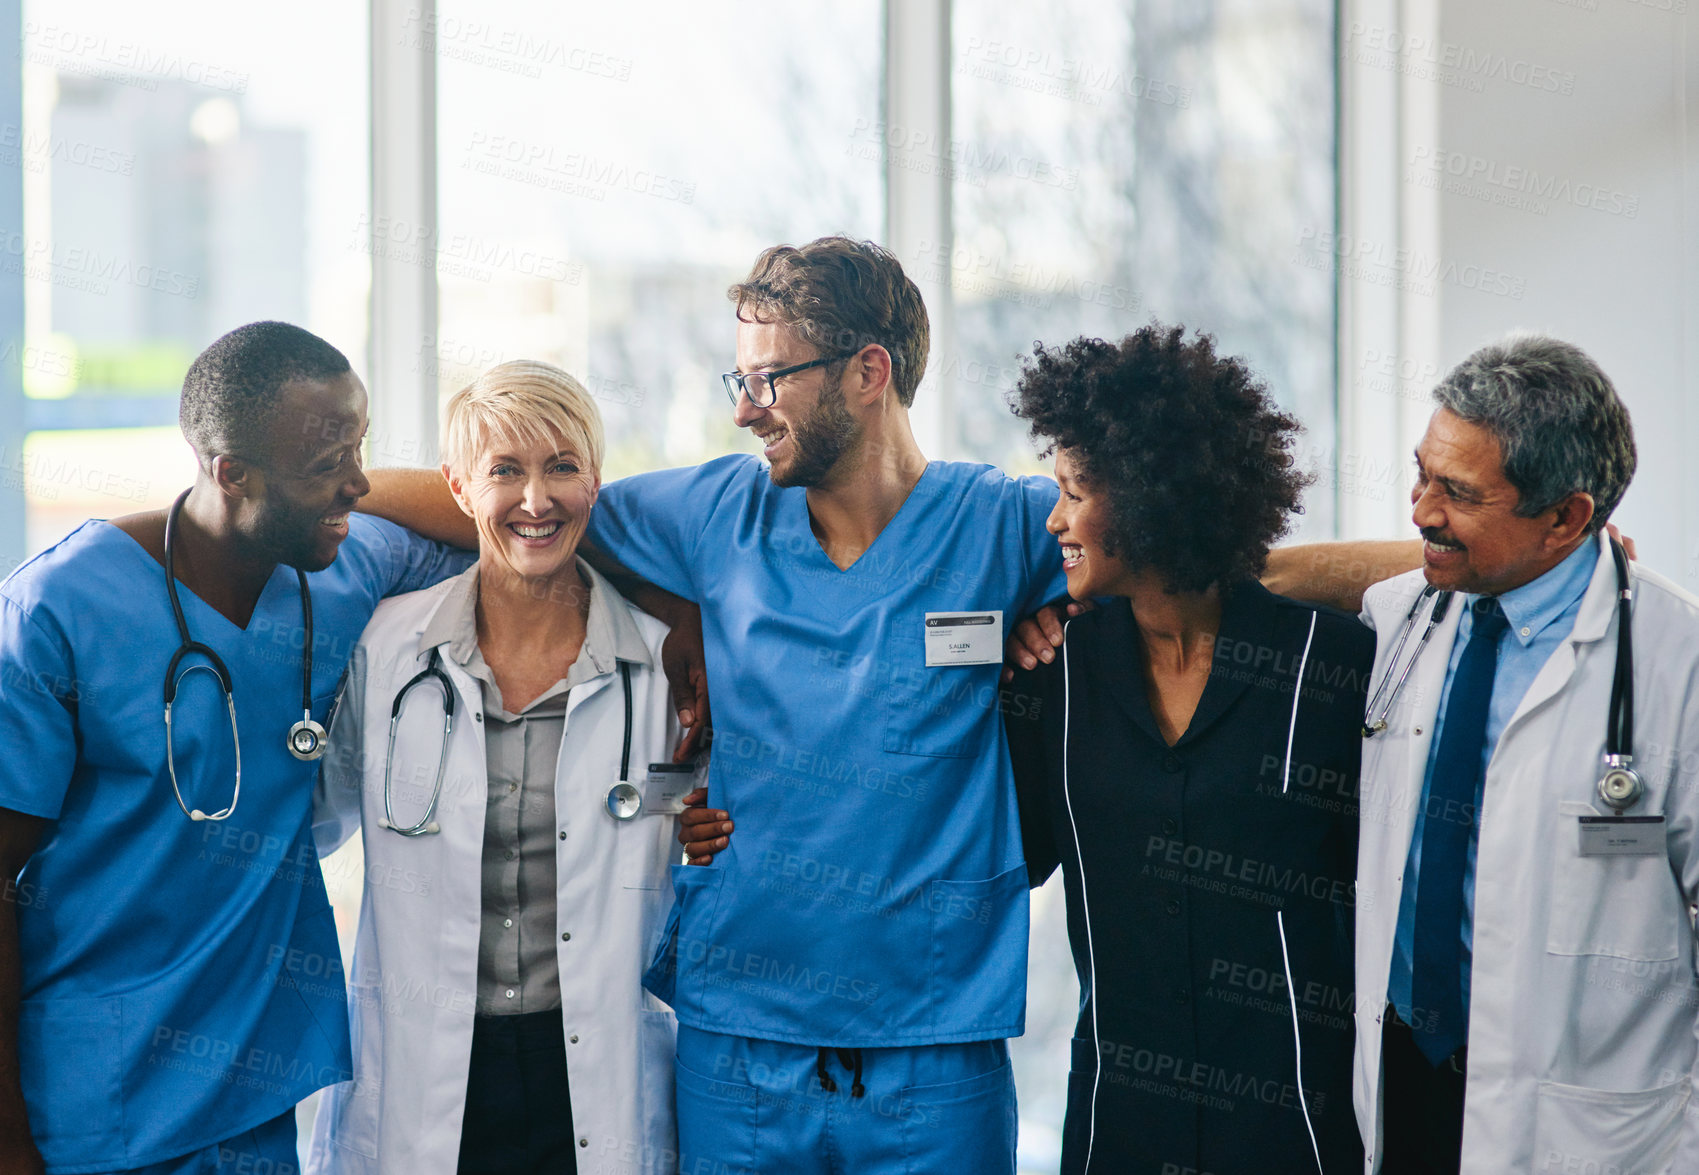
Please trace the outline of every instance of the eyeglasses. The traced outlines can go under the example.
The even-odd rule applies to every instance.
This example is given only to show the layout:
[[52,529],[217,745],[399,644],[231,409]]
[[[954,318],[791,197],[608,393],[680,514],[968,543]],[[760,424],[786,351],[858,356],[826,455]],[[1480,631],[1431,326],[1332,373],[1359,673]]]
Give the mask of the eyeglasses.
[[854,351],[820,358],[807,362],[771,371],[746,373],[734,372],[722,373],[722,380],[726,391],[733,405],[737,405],[741,396],[746,395],[754,406],[765,408],[775,404],[777,394],[775,384],[778,379],[852,357]]

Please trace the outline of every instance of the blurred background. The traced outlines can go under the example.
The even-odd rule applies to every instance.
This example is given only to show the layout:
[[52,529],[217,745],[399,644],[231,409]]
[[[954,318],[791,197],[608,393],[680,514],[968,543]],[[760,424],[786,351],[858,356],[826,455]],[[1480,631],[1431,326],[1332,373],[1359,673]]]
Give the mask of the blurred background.
[[[1694,254],[1692,29],[1684,0],[1360,0],[895,0],[806,5],[765,0],[636,0],[621,7],[536,0],[299,0],[286,8],[183,0],[0,0],[19,48],[0,73],[0,571],[51,545],[83,520],[165,505],[194,474],[176,425],[177,391],[192,356],[226,330],[261,317],[299,322],[345,350],[373,392],[372,464],[434,464],[437,403],[489,365],[520,357],[554,361],[586,381],[608,424],[607,478],[756,448],[732,425],[716,374],[733,366],[733,322],[724,293],[764,246],[840,232],[881,241],[922,287],[935,343],[914,416],[928,455],[1042,470],[1004,399],[1034,341],[1121,335],[1153,318],[1203,329],[1249,362],[1308,427],[1298,458],[1317,473],[1297,535],[1398,537],[1407,531],[1408,455],[1428,416],[1430,385],[1468,351],[1512,327],[1547,329],[1588,347],[1614,376],[1639,425],[1642,470],[1620,516],[1649,564],[1699,587],[1692,366]],[[1055,881],[1036,894],[1028,1034],[1017,1046],[1023,1171],[1055,1170],[1077,993]],[[327,866],[350,932],[361,864],[346,855]]]

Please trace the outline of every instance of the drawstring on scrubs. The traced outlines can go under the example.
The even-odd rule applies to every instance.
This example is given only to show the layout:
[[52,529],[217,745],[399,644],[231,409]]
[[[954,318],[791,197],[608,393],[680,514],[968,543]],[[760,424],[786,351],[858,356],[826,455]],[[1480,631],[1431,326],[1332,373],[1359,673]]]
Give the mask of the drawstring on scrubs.
[[861,1048],[852,1049],[821,1047],[817,1053],[816,1074],[822,1090],[828,1093],[837,1092],[838,1085],[828,1072],[828,1051],[835,1052],[839,1063],[852,1072],[851,1098],[862,1098],[866,1091],[862,1083],[863,1057]]

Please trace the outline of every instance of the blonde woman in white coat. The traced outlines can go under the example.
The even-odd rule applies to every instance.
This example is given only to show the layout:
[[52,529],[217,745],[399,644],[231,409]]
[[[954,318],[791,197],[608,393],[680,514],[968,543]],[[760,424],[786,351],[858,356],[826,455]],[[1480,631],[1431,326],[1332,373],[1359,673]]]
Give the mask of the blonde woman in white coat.
[[[666,627],[629,604],[575,554],[599,490],[603,432],[593,401],[572,377],[543,363],[513,362],[494,368],[449,400],[444,418],[443,475],[480,536],[479,562],[457,579],[381,603],[353,656],[321,784],[315,830],[323,853],[360,831],[365,855],[364,894],[349,989],[355,1063],[354,1079],[328,1090],[314,1132],[309,1170],[328,1173],[434,1175],[596,1171],[654,1173],[677,1170],[672,1065],[676,1027],[671,1011],[643,990],[639,975],[668,899],[675,824],[646,783],[648,764],[666,762],[680,737],[659,655]],[[622,759],[644,810],[623,821],[610,814],[609,790],[622,779]],[[396,733],[391,709],[406,688]]]

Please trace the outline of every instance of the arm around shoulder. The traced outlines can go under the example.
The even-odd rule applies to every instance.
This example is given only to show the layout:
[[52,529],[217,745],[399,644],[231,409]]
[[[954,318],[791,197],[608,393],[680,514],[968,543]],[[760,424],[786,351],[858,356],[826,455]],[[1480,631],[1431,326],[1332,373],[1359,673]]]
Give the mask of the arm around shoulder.
[[1261,581],[1271,592],[1309,603],[1320,604],[1353,613],[1361,611],[1363,594],[1370,585],[1422,566],[1420,539],[1311,543],[1277,548],[1271,551]]

